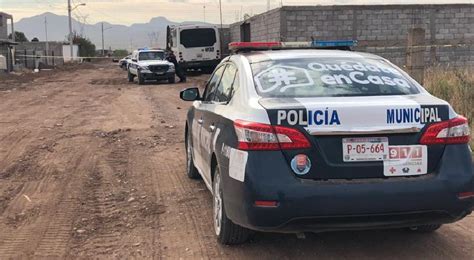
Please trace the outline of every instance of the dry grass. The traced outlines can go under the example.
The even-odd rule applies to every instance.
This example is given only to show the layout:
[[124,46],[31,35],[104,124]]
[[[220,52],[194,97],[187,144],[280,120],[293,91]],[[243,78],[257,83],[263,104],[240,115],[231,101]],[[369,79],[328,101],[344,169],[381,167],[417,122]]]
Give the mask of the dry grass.
[[[449,102],[453,106],[457,113],[462,115],[468,118],[471,125],[471,131],[474,127],[474,69],[451,69],[437,67],[426,70],[424,86],[427,90],[434,95]],[[474,140],[471,140],[471,147],[474,147]]]

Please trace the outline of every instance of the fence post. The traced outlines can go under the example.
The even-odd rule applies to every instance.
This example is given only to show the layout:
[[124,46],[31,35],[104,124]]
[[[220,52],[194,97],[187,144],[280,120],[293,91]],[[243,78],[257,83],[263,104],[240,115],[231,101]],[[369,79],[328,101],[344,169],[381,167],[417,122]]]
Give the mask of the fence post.
[[24,68],[26,69],[28,67],[27,60],[27,51],[25,48],[24,53]]
[[424,44],[425,46],[425,30],[422,28],[414,28],[409,30],[407,44],[407,48],[406,65],[408,72],[418,83],[423,84],[424,80],[424,72],[425,64],[424,59],[425,49]]
[[55,67],[55,60],[54,49],[52,52],[52,66]]

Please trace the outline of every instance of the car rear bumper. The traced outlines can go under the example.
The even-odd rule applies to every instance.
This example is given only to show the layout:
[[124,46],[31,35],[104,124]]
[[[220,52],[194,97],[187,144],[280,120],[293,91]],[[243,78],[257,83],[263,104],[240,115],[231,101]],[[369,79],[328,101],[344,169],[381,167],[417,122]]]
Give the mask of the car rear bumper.
[[[318,181],[300,179],[293,174],[280,152],[265,152],[265,158],[250,155],[249,153],[244,184],[226,176],[224,180],[224,197],[226,213],[233,222],[254,230],[277,232],[319,232],[323,231],[407,227],[428,224],[442,224],[458,221],[473,211],[474,198],[459,200],[458,193],[474,191],[474,181],[471,158],[467,146],[448,146],[436,172],[422,177],[408,178]],[[255,201],[276,201],[278,206],[266,208],[255,206]]]

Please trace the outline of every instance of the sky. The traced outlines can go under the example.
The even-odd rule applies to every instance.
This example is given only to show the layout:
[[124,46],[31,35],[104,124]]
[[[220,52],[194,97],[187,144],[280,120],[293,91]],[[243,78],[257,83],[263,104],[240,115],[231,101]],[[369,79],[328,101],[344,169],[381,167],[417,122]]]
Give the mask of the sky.
[[[74,10],[74,17],[84,23],[93,24],[104,21],[115,24],[129,25],[135,23],[147,23],[152,17],[163,16],[172,21],[180,22],[185,21],[204,21],[214,23],[219,23],[219,0],[71,0],[74,6],[80,3],[85,3],[87,6],[81,6]],[[67,0],[0,0],[0,11],[12,14],[16,22],[22,18],[29,17],[47,12],[51,12],[60,15],[67,15]],[[223,12],[223,19],[225,24],[232,23],[241,19],[244,14],[254,15],[263,12],[267,10],[267,0],[222,0]],[[320,4],[324,5],[333,4],[411,4],[416,3],[412,0],[337,0],[329,2],[322,0],[271,0],[271,8],[275,8],[281,5],[313,5]],[[474,0],[417,0],[416,4],[465,3],[474,3]]]

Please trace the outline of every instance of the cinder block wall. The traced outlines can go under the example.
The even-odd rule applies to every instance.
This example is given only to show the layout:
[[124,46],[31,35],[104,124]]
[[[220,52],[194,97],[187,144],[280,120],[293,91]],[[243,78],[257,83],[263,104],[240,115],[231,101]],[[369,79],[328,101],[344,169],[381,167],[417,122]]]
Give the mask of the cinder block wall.
[[[250,23],[251,33],[251,41],[279,41],[281,37],[281,15],[284,13],[279,9],[275,9],[260,15],[254,16],[247,20],[246,23]],[[240,27],[242,23],[237,23],[230,26],[231,32],[231,41],[241,41],[241,29]]]
[[[425,31],[425,47],[420,49],[424,52],[426,66],[438,64],[454,66],[474,66],[474,4],[444,4],[442,5],[376,5],[326,6],[288,6],[259,15],[248,20],[251,25],[252,40],[310,41],[312,37],[323,40],[354,39],[359,41],[358,50],[374,53],[382,56],[401,66],[406,64],[407,38],[409,29],[422,27]],[[240,23],[231,25],[233,42],[240,40]],[[279,16],[280,22],[272,22]],[[266,31],[262,29],[266,27]]]
[[8,37],[8,30],[7,17],[4,13],[0,13],[0,39],[7,39]]

